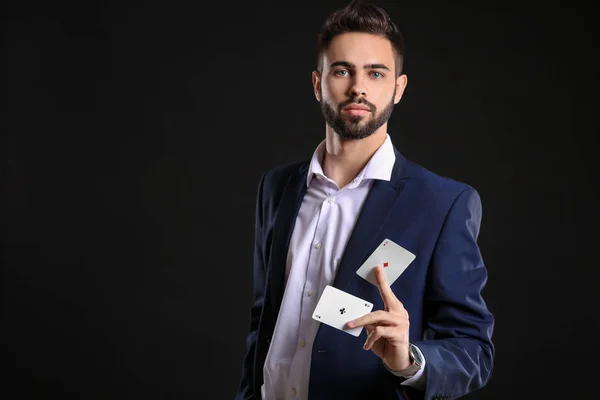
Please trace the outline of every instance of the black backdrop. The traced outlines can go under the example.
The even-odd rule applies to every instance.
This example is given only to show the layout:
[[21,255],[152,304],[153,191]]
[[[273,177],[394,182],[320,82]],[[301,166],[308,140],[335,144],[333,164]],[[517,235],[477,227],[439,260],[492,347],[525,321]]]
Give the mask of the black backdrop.
[[[310,83],[315,35],[326,14],[345,2],[205,2],[12,2],[2,5],[1,149],[6,169],[2,213],[2,359],[6,366],[0,397],[14,399],[76,398],[81,399],[232,399],[239,379],[252,291],[252,237],[256,187],[263,171],[277,164],[308,158],[324,134],[324,125]],[[497,348],[495,372],[488,386],[469,399],[579,398],[593,394],[596,351],[598,280],[594,278],[599,221],[595,115],[597,106],[596,21],[594,6],[485,2],[470,6],[453,2],[380,2],[405,33],[407,48],[405,68],[410,83],[388,126],[396,146],[410,159],[438,173],[466,182],[479,189],[484,209],[480,244],[490,277],[484,293],[497,322],[494,338]]]

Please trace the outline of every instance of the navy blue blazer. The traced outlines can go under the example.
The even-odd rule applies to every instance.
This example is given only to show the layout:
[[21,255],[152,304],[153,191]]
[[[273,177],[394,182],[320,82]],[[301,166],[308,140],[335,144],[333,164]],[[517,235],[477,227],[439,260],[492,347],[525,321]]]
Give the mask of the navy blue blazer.
[[[359,339],[321,323],[312,349],[309,389],[309,400],[354,399],[454,399],[485,386],[490,378],[495,350],[491,340],[495,319],[487,308],[481,294],[487,280],[487,272],[477,243],[482,215],[481,201],[477,191],[468,185],[433,173],[406,158],[395,148],[396,159],[390,181],[375,181],[366,199],[339,265],[333,286],[373,303],[373,311],[384,308],[378,289],[354,273],[384,239],[388,238],[415,254],[417,258],[390,287],[408,312],[410,320],[410,341],[420,348],[426,359],[426,386],[424,392],[401,384],[403,379],[390,373],[375,354],[362,348],[367,336],[364,328]],[[263,368],[284,293],[284,275],[289,242],[306,187],[309,161],[278,167],[269,171],[261,178],[257,198],[254,261],[254,303],[251,309],[246,353],[236,400],[261,398],[260,389],[263,382]]]

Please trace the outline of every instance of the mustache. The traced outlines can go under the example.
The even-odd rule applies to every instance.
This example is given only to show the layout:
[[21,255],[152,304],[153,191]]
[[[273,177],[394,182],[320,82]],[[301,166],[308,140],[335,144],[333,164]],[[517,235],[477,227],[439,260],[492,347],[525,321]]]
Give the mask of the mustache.
[[339,104],[339,110],[341,110],[346,107],[352,104],[361,104],[367,106],[372,113],[376,108],[375,105],[374,105],[363,98],[353,98],[351,99],[346,101]]

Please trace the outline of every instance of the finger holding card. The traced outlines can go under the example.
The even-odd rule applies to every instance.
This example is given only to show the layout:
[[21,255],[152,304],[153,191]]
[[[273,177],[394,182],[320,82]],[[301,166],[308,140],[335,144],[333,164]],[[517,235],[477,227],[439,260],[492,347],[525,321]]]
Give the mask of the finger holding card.
[[377,286],[379,290],[381,296],[383,300],[386,311],[403,309],[402,305],[393,292],[390,286],[387,282],[385,278],[384,273],[379,265],[375,270],[375,274],[377,282]]
[[348,323],[348,327],[353,328],[365,326],[367,330],[368,336],[364,346],[364,350],[370,350],[383,360],[387,366],[393,370],[402,370],[410,366],[409,343],[409,321],[408,314],[402,304],[393,293],[389,285],[386,281],[381,267],[377,267],[375,271],[378,287],[384,303],[385,310],[380,310],[367,314]]

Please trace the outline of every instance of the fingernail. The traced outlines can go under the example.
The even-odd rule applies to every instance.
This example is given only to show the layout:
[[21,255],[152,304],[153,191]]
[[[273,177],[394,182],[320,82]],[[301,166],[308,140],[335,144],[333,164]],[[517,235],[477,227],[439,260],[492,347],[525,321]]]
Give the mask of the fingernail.
[[355,323],[355,321],[350,321],[349,323],[348,321],[348,326],[350,327],[354,327]]

